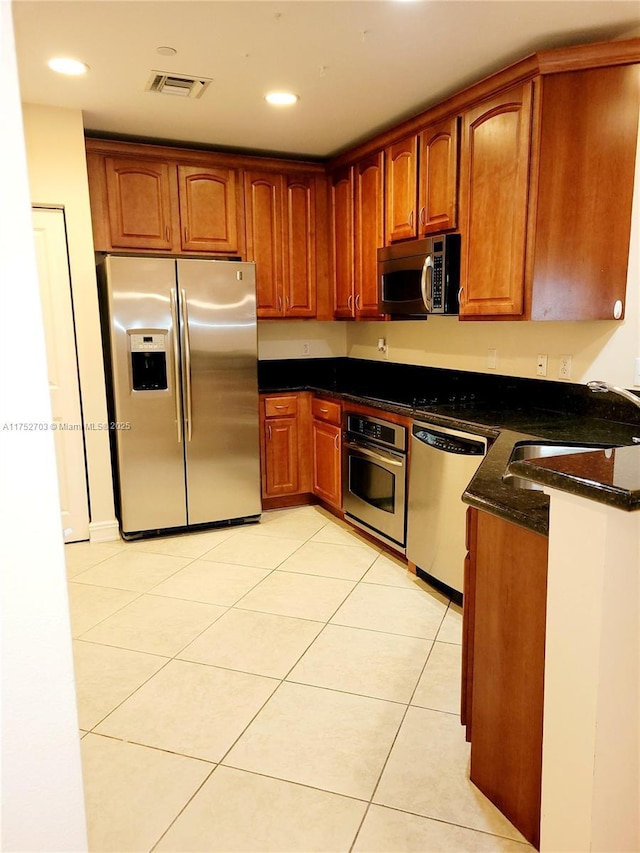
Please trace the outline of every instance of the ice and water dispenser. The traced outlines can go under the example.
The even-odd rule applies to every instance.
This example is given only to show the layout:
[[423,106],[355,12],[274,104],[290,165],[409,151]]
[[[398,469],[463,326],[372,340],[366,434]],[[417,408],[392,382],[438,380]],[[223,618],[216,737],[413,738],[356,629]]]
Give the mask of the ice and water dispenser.
[[141,391],[164,390],[168,389],[167,380],[167,330],[158,330],[129,332],[131,364],[131,379],[133,391]]

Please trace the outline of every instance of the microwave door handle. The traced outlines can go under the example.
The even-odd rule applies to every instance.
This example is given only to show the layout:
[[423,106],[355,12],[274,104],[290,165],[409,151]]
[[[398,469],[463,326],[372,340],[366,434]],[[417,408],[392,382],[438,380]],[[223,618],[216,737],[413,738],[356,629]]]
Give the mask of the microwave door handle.
[[[432,292],[433,264],[432,257],[429,253],[425,259],[422,270],[421,283],[421,293],[423,302],[427,313],[432,313]],[[429,286],[427,291],[427,274],[429,277]]]

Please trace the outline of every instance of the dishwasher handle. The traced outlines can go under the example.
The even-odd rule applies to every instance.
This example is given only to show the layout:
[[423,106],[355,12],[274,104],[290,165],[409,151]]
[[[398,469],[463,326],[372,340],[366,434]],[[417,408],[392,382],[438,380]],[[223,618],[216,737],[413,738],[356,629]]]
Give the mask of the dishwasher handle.
[[486,452],[486,441],[475,437],[449,433],[445,431],[439,431],[430,427],[414,424],[412,428],[412,435],[414,439],[437,450],[458,455],[471,456],[484,456]]

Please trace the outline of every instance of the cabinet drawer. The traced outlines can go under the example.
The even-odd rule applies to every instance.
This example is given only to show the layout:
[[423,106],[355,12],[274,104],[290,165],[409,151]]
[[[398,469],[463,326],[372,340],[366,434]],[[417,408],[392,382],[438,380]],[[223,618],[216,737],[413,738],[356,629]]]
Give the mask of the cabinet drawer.
[[314,398],[312,402],[312,414],[314,418],[332,423],[339,426],[341,423],[341,407],[339,403],[322,399],[318,399]]
[[296,414],[297,410],[297,397],[294,395],[288,395],[286,396],[278,396],[268,397],[264,399],[265,407],[265,417],[277,417],[292,416]]

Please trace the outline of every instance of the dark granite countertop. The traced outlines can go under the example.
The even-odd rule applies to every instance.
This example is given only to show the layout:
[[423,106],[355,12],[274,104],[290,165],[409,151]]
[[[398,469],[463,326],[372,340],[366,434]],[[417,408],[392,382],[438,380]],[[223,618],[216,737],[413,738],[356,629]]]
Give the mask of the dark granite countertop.
[[[545,535],[548,531],[549,500],[539,485],[547,485],[625,510],[640,509],[640,447],[632,443],[640,434],[640,409],[610,394],[595,395],[581,385],[376,362],[354,359],[299,360],[261,363],[260,391],[272,393],[305,390],[346,402],[351,401],[434,424],[482,435],[490,439],[488,452],[461,498],[464,502]],[[511,461],[514,448],[522,444],[554,444],[566,451],[566,446],[619,447],[608,456],[602,451]]]

